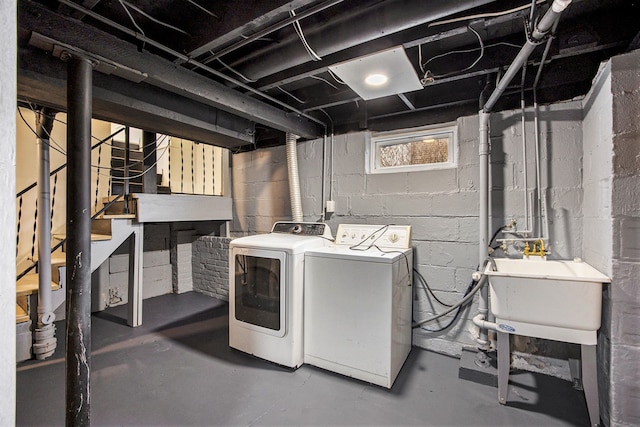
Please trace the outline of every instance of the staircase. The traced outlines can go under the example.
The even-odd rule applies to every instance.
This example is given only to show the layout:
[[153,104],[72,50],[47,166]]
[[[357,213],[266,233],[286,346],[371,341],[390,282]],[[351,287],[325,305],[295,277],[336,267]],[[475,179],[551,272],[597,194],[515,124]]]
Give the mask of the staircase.
[[[119,246],[129,239],[129,279],[128,324],[133,327],[142,325],[142,252],[143,224],[135,222],[135,215],[125,215],[115,214],[113,212],[104,214],[92,221],[91,246],[91,273],[99,268]],[[40,352],[51,353],[46,350],[37,349],[32,346],[34,326],[37,322],[38,273],[28,273],[16,281],[16,307],[17,361],[30,360],[34,351],[37,358]],[[52,279],[52,307],[54,311],[65,303],[66,289],[66,255],[62,249],[52,253],[51,259]],[[65,235],[54,235],[53,240],[61,241],[65,239]]]
[[[111,194],[124,194],[125,186],[124,174],[125,166],[126,144],[123,142],[113,141],[111,149],[111,160],[110,167],[113,178],[111,182]],[[134,193],[140,193],[144,191],[142,174],[144,169],[144,155],[138,144],[130,144],[129,155],[129,166],[128,170],[130,178],[128,179],[129,189],[129,194]],[[157,194],[171,194],[171,189],[167,186],[162,186],[162,174],[157,174]]]

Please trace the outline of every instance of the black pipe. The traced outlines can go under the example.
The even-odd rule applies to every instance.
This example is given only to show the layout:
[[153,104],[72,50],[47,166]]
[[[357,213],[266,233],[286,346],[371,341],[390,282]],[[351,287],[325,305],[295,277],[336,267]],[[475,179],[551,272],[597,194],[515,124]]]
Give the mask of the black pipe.
[[90,189],[92,86],[92,63],[85,58],[71,57],[68,61],[67,94],[68,111],[67,142],[68,174],[67,179],[67,218],[66,277],[67,284],[66,297],[66,426],[90,426],[91,307],[91,196]]
[[129,174],[130,152],[130,130],[129,126],[125,126],[125,138],[124,161],[124,214],[129,214],[129,195],[130,191],[129,186]]
[[143,158],[144,174],[142,179],[143,185],[143,192],[155,194],[157,193],[157,151],[156,136],[155,132],[143,131]]

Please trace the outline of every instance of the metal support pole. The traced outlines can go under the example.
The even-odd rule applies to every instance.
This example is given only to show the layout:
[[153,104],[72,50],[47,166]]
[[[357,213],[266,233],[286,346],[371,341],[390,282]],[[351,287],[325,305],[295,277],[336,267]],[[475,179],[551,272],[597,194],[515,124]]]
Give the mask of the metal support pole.
[[68,157],[67,194],[67,211],[66,278],[67,282],[66,309],[66,426],[90,426],[90,382],[91,348],[91,198],[90,189],[92,86],[92,64],[87,58],[71,57],[68,61],[67,93],[68,111],[67,145]]
[[40,212],[37,219],[38,241],[38,279],[39,283],[37,312],[38,318],[33,349],[36,358],[40,360],[45,359],[53,354],[57,345],[54,322],[55,318],[52,305],[51,272],[51,236],[50,157],[49,142],[56,112],[47,108],[43,108],[36,113],[36,124],[38,155],[38,177],[37,181],[38,195],[38,205]]
[[143,133],[143,172],[145,172],[143,176],[143,192],[146,193],[157,194],[157,154],[156,133],[145,131]]
[[125,137],[124,160],[124,214],[130,214],[129,203],[129,195],[130,191],[129,186],[129,174],[130,152],[130,130],[129,126],[125,126]]

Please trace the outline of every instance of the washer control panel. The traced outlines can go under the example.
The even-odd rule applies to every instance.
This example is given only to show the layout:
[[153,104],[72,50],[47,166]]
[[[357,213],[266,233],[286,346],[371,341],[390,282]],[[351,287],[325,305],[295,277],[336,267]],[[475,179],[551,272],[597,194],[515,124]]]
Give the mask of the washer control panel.
[[276,222],[273,226],[271,232],[274,233],[281,233],[305,236],[320,236],[331,239],[331,232],[328,225],[324,223],[304,222]]
[[374,245],[383,248],[407,249],[411,247],[411,226],[387,225],[350,224],[339,224],[336,236],[335,243],[341,245],[356,246],[366,248]]

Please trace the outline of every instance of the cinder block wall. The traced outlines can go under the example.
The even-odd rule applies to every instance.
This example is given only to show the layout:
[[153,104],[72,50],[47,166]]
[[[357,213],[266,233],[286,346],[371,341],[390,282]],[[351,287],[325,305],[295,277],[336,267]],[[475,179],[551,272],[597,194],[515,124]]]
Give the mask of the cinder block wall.
[[[328,221],[334,231],[339,223],[408,224],[412,226],[415,268],[421,272],[440,298],[447,302],[454,302],[460,299],[478,262],[478,117],[462,117],[457,121],[459,140],[459,165],[454,169],[405,173],[370,175],[365,172],[367,134],[359,133],[337,136],[334,141],[333,198],[336,202],[336,212]],[[544,166],[542,178],[549,204],[552,258],[571,258],[582,255],[582,106],[580,102],[567,102],[541,108],[541,153]],[[291,219],[285,149],[282,146],[233,155],[233,176],[234,220],[231,230],[234,236],[268,232],[274,221]],[[492,224],[495,229],[514,218],[523,227],[522,133],[519,110],[493,114],[491,122],[492,162]],[[298,159],[305,221],[318,221],[322,212],[322,139],[298,143]],[[459,355],[464,344],[472,344],[476,330],[470,320],[475,313],[475,304],[452,329],[439,333],[415,330],[414,345],[453,355]],[[423,288],[415,286],[414,319],[419,320],[443,309],[428,297]],[[532,112],[527,110],[528,156],[532,166],[534,154]],[[542,350],[554,344],[532,342],[528,339],[519,344],[521,348]],[[528,186],[533,187],[534,171],[529,167]],[[438,323],[426,326],[437,330]]]
[[585,237],[585,259],[611,276],[613,283],[604,290],[602,327],[600,331],[598,356],[600,393],[602,417],[606,425],[640,425],[640,374],[638,370],[640,363],[640,250],[640,120],[640,53],[636,52],[612,58],[601,70],[590,93],[585,100],[584,132],[585,230],[589,230]]

